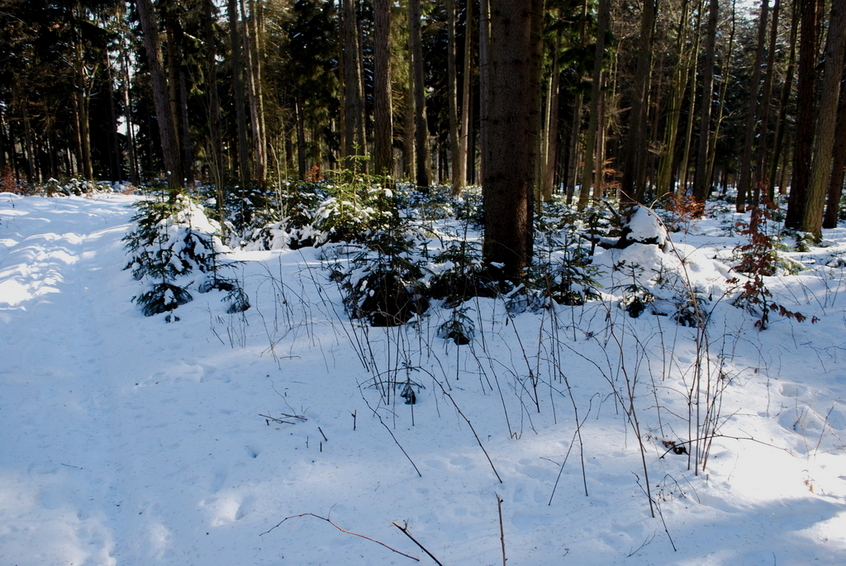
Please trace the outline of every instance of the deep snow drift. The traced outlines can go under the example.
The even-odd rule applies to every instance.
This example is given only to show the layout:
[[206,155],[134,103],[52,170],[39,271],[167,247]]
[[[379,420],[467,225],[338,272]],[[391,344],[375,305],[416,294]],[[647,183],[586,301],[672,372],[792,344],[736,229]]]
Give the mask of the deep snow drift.
[[[200,294],[177,310],[180,321],[166,325],[162,315],[146,318],[131,301],[141,288],[127,270],[123,243],[136,197],[118,195],[60,198],[0,196],[0,563],[12,565],[358,565],[393,564],[436,563],[392,522],[396,522],[445,566],[503,564],[515,566],[563,564],[792,565],[846,563],[846,282],[840,257],[846,256],[846,229],[827,232],[825,247],[787,254],[808,269],[766,280],[780,304],[820,321],[800,323],[774,315],[769,330],[757,331],[751,314],[730,304],[731,250],[742,240],[723,231],[719,219],[702,220],[688,234],[676,233],[666,253],[648,244],[597,252],[604,298],[580,306],[507,313],[501,300],[481,299],[467,305],[477,336],[465,347],[437,337],[437,329],[449,312],[436,306],[421,321],[399,328],[368,328],[344,318],[339,291],[328,280],[317,250],[233,252],[253,309],[227,315],[219,293]],[[642,267],[653,280],[681,272],[709,303],[708,373],[697,373],[696,329],[650,313],[632,319],[619,305],[620,295]],[[691,465],[693,445],[706,411],[716,427],[704,471]],[[713,395],[689,411],[698,374]],[[393,384],[412,386],[418,403],[406,406]]]

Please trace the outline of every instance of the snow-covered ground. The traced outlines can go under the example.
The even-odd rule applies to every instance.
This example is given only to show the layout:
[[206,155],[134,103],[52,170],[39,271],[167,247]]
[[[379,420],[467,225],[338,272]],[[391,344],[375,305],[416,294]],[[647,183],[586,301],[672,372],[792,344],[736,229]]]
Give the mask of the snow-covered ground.
[[[846,253],[846,230],[826,232],[826,247],[789,255],[809,269],[766,280],[780,304],[820,321],[800,323],[773,315],[770,329],[757,331],[752,316],[724,298],[731,249],[741,240],[725,235],[719,220],[702,220],[687,234],[676,233],[666,254],[646,245],[598,252],[605,300],[509,315],[499,300],[478,300],[467,305],[477,333],[471,345],[458,346],[435,335],[448,311],[436,307],[420,322],[400,328],[367,328],[344,319],[339,292],[328,280],[315,250],[234,253],[252,308],[243,314],[227,314],[219,293],[200,294],[176,311],[181,320],[167,325],[162,315],[146,318],[131,300],[142,288],[127,270],[122,238],[130,227],[131,196],[44,198],[1,194],[0,199],[0,565],[381,565],[422,563],[452,565],[496,565],[507,555],[508,565],[846,565],[846,279],[837,259]],[[640,267],[655,284],[665,274],[682,273],[708,302],[708,347],[695,348],[696,329],[650,313],[631,319],[616,303]],[[411,382],[418,403],[408,406],[387,384]]]

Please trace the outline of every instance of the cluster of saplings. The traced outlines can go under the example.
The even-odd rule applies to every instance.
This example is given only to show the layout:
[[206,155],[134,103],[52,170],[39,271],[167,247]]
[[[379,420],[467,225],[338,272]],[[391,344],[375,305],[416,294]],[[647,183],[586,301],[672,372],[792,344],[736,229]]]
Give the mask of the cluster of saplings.
[[[552,304],[577,305],[600,298],[597,267],[592,264],[596,245],[625,245],[630,242],[626,224],[608,201],[579,211],[560,200],[545,202],[535,216],[534,263],[519,280],[505,278],[498,265],[484,262],[481,251],[484,213],[480,191],[472,187],[455,194],[449,186],[433,187],[424,192],[388,179],[342,170],[331,180],[288,182],[272,186],[254,186],[228,192],[223,202],[217,200],[219,193],[211,186],[192,195],[153,191],[138,206],[135,229],[125,238],[134,277],[148,281],[147,291],[134,298],[147,316],[168,312],[167,321],[176,320],[171,311],[192,299],[192,292],[222,291],[227,313],[243,312],[250,303],[238,279],[222,274],[231,272],[234,264],[221,258],[232,247],[269,250],[316,247],[332,281],[341,288],[348,316],[374,326],[394,326],[407,323],[437,305],[453,311],[447,322],[440,328],[440,335],[462,345],[472,339],[473,325],[466,313],[468,300],[478,297],[502,299],[510,310],[546,308]],[[625,266],[631,273],[631,283],[620,288],[620,306],[635,318],[645,311],[669,315],[681,324],[700,324],[697,303],[704,300],[703,294],[659,281],[670,293],[661,298],[641,266]]]

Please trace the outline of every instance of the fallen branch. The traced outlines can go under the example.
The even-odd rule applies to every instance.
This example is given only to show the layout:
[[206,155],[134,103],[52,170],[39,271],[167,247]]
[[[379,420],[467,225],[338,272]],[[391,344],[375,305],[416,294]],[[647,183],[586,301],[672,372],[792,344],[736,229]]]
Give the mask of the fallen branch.
[[370,537],[347,530],[339,526],[328,518],[309,512],[290,516],[285,518],[276,525],[267,531],[263,532],[259,536],[267,534],[280,526],[286,521],[290,519],[299,518],[309,516],[325,521],[340,531],[347,534],[362,538],[380,545],[396,553],[418,562],[421,560],[418,558],[404,553],[389,546],[388,545]]
[[391,523],[400,530],[418,546],[422,550],[434,560],[439,566],[443,566],[443,564],[430,552],[419,542],[409,533],[407,527],[403,527],[395,522]]
[[[284,420],[280,418],[273,417],[269,415],[260,414],[258,415],[266,419],[268,426],[270,421],[272,421],[281,424],[296,424],[295,422]],[[297,415],[291,415],[283,413],[282,412],[282,416],[287,418],[296,419],[302,421],[307,421],[307,418]]]

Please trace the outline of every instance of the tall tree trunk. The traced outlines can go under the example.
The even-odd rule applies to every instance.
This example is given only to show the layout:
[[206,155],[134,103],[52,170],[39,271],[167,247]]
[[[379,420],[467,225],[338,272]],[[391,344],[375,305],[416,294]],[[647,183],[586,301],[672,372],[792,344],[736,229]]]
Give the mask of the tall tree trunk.
[[263,103],[261,77],[261,61],[262,55],[259,49],[260,35],[258,29],[258,22],[259,16],[255,2],[250,2],[251,9],[248,14],[244,0],[239,0],[241,15],[243,26],[242,32],[245,58],[246,62],[245,68],[247,80],[247,91],[250,113],[250,117],[253,146],[253,178],[260,182],[266,181],[267,157],[267,145],[264,127]]
[[719,13],[719,0],[710,0],[709,5],[710,7],[707,28],[704,69],[703,69],[701,105],[700,110],[700,130],[698,143],[697,162],[694,180],[694,197],[699,202],[705,202],[710,190],[712,180],[708,175],[709,149],[714,77],[717,25]]
[[799,0],[801,13],[800,30],[799,75],[797,101],[798,110],[796,134],[794,145],[793,172],[787,213],[784,227],[797,229],[801,228],[803,218],[805,213],[806,201],[811,173],[811,160],[814,135],[814,94],[815,70],[817,55],[817,39],[818,29],[816,0]]
[[692,45],[687,40],[689,33],[689,21],[688,10],[690,4],[688,0],[684,0],[676,38],[676,50],[679,60],[673,72],[673,77],[663,144],[661,150],[656,187],[656,195],[659,199],[669,192],[673,174],[673,167],[675,163],[676,147],[681,116],[681,110],[687,85],[692,57]]
[[583,209],[588,203],[592,182],[594,178],[594,162],[598,169],[602,169],[604,165],[602,157],[597,157],[596,135],[599,124],[599,104],[601,97],[603,77],[603,68],[605,53],[605,35],[610,25],[610,11],[607,0],[599,0],[598,11],[597,37],[594,55],[594,63],[588,127],[586,135],[583,172],[581,188],[578,205],[579,209]]
[[446,5],[448,24],[448,35],[447,88],[449,129],[448,133],[451,177],[453,186],[453,192],[457,195],[458,189],[456,181],[458,165],[460,160],[458,102],[456,49],[456,13],[455,0],[446,0]]
[[[129,66],[127,50],[124,41],[124,37],[121,37],[120,44],[120,57],[121,65],[120,69],[124,107],[124,117],[126,124],[127,135],[126,139],[129,164],[130,181],[135,185],[139,185],[139,180],[138,163],[136,153],[136,144],[132,112],[132,106],[130,96],[130,88]],[[123,29],[121,33],[126,33]]]
[[486,112],[488,124],[483,185],[485,228],[483,255],[488,263],[502,265],[505,278],[519,278],[532,259],[532,225],[535,163],[537,143],[540,66],[540,24],[543,13],[543,0],[490,0],[491,36],[497,40],[490,43],[489,77]]
[[769,116],[771,112],[772,94],[775,71],[774,67],[777,42],[780,7],[780,0],[774,0],[771,31],[767,57],[767,74],[765,78],[762,99],[758,111],[758,144],[753,177],[752,181],[753,205],[757,206],[760,202],[761,190],[770,184],[770,179],[766,176],[769,120]]
[[393,175],[393,130],[390,50],[391,0],[374,0],[374,116],[375,120],[374,141],[374,156],[375,174],[380,175]]
[[[191,129],[190,112],[188,102],[188,71],[184,63],[184,54],[180,53],[180,59],[181,63],[178,70],[179,82],[180,121],[181,127],[181,138],[183,161],[183,173],[186,184],[193,185],[194,181],[194,148],[191,133]],[[180,52],[182,49],[180,45]]]
[[299,178],[304,180],[307,174],[306,151],[305,128],[305,121],[303,108],[304,104],[304,98],[301,93],[296,100],[296,126],[297,148],[297,163]]
[[[109,134],[110,146],[109,156],[110,168],[110,176],[112,181],[120,181],[123,179],[122,170],[122,162],[117,128],[118,124],[117,113],[115,102],[116,97],[114,72],[109,53],[104,53],[104,64],[107,76],[107,93],[109,102],[110,126]],[[52,162],[53,151],[50,151],[51,160]],[[51,167],[51,176],[53,175],[52,170],[55,167]]]
[[824,73],[822,82],[818,116],[813,145],[813,156],[807,202],[803,217],[802,230],[811,233],[816,240],[822,240],[822,224],[825,201],[832,175],[832,162],[839,101],[841,94],[841,83],[844,67],[844,57],[846,50],[846,0],[832,0],[831,13],[824,57]]
[[[792,12],[791,21],[791,29],[788,43],[789,47],[788,63],[780,98],[778,115],[769,175],[768,177],[771,181],[768,188],[768,197],[770,201],[775,201],[775,193],[776,177],[782,152],[788,103],[791,95],[795,67],[796,39],[800,17],[800,10],[797,2],[792,2],[791,7]],[[779,189],[782,193],[784,188],[783,183],[779,183]]]
[[762,0],[759,20],[755,61],[749,95],[750,99],[748,109],[743,150],[740,165],[740,175],[736,203],[736,211],[742,213],[745,209],[747,195],[749,191],[752,177],[752,165],[751,160],[759,109],[758,96],[763,58],[765,48],[768,13],[768,0]]
[[27,110],[27,102],[25,99],[22,105],[22,114],[24,129],[23,151],[27,165],[27,181],[30,186],[35,182],[36,169],[34,157],[34,152],[32,136],[32,130],[28,111]]
[[252,18],[251,19],[254,41],[253,45],[255,54],[253,66],[256,88],[255,94],[257,102],[258,116],[258,126],[260,133],[258,137],[261,150],[261,166],[256,168],[260,175],[259,180],[266,181],[268,162],[268,146],[263,87],[264,61],[266,57],[264,45],[264,29],[262,8],[263,4],[254,0],[250,0]]
[[646,187],[647,129],[647,110],[652,54],[653,35],[657,8],[657,0],[643,0],[639,39],[637,54],[636,73],[634,79],[625,162],[621,190],[621,198],[624,203],[632,204],[643,201]]
[[[490,87],[490,54],[489,50],[491,37],[490,26],[490,11],[489,0],[480,0],[479,31],[479,103],[480,111],[479,140],[480,152],[482,156],[486,156],[488,152],[487,148],[488,134],[488,118],[487,114],[488,100],[488,94]],[[480,178],[485,179],[485,158],[480,159]]]
[[144,38],[144,43],[150,71],[154,102],[165,168],[167,169],[168,184],[173,196],[181,189],[183,178],[178,146],[173,117],[169,100],[167,81],[162,65],[157,19],[151,0],[137,0],[137,7]]
[[[407,179],[413,179],[415,172],[415,139],[414,132],[415,114],[414,107],[413,88],[412,84],[407,84],[403,91],[404,106],[403,121],[403,151],[404,155],[403,174]],[[409,83],[414,82],[409,79]]]
[[237,0],[228,0],[227,5],[230,43],[232,55],[232,86],[236,115],[238,170],[238,176],[242,191],[246,190],[250,177],[250,165],[246,113],[246,98],[243,72],[244,66],[242,52],[242,45],[239,21]]
[[559,143],[558,139],[559,127],[560,86],[561,68],[559,53],[561,44],[560,34],[556,34],[554,45],[555,52],[553,56],[552,69],[549,84],[547,99],[547,108],[545,120],[543,147],[541,158],[543,160],[542,177],[539,181],[541,185],[541,194],[545,201],[553,198],[556,174]]
[[430,159],[427,121],[425,103],[425,70],[423,58],[421,24],[421,17],[420,0],[410,0],[409,5],[410,31],[412,70],[412,78],[415,112],[415,143],[416,165],[416,184],[421,190],[428,191],[431,180]]
[[465,14],[465,35],[463,80],[461,98],[460,133],[459,144],[459,160],[456,166],[456,171],[454,180],[455,188],[460,191],[467,183],[468,177],[468,168],[472,167],[472,155],[468,155],[471,132],[470,115],[471,111],[472,65],[472,17],[474,0],[467,0]]
[[360,82],[358,56],[359,52],[358,41],[358,30],[354,0],[342,0],[343,16],[343,71],[344,125],[342,155],[346,159],[345,167],[353,167],[350,158],[364,151],[362,135],[363,105],[360,95]]
[[216,190],[216,204],[218,220],[225,227],[225,194],[223,174],[223,149],[222,145],[220,104],[216,62],[217,54],[214,27],[216,9],[213,0],[204,0],[203,5],[204,12],[203,16],[206,65],[206,83],[207,104],[206,117],[209,134],[209,138],[206,143],[207,165],[212,182]]
[[[579,89],[574,103],[569,140],[566,188],[567,202],[571,203],[579,180],[579,165],[582,160],[581,134],[582,124],[582,114],[584,98],[583,92]],[[578,47],[584,46],[586,41],[586,25],[588,13],[588,2],[583,2],[581,16],[579,22],[579,32]],[[582,64],[576,64],[576,72],[579,76],[579,80],[583,79],[584,70]]]
[[731,73],[732,55],[734,48],[736,28],[736,0],[732,0],[732,10],[731,15],[732,21],[728,41],[727,51],[721,66],[720,74],[722,78],[717,114],[715,120],[714,134],[710,137],[708,156],[709,154],[707,178],[713,180],[714,176],[716,156],[716,148],[719,138],[726,104],[728,87],[730,80]]
[[171,110],[174,116],[176,132],[182,161],[183,182],[189,186],[193,184],[194,150],[191,137],[190,114],[188,106],[188,72],[185,57],[185,37],[181,20],[172,5],[166,12],[168,78]]
[[[828,189],[827,204],[822,227],[829,229],[837,226],[839,216],[844,179],[846,172],[846,97],[843,92],[843,82],[841,82],[841,95],[838,110],[835,147],[833,151],[832,172]],[[843,81],[846,81],[846,67],[843,76]]]

